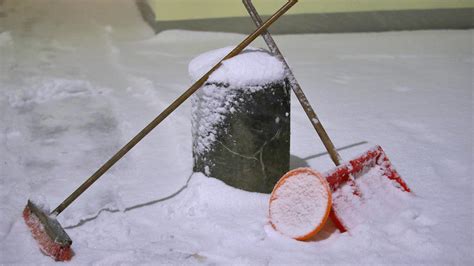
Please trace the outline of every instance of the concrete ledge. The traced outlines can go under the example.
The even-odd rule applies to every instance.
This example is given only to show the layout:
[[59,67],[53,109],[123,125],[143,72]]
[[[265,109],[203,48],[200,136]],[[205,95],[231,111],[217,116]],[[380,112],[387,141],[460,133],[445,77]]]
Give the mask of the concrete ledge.
[[[474,8],[460,8],[455,9],[411,10],[358,12],[342,13],[312,14],[304,14],[288,15],[284,16],[270,28],[270,32],[277,34],[320,33],[365,32],[397,31],[407,30],[450,29],[467,29],[474,28]],[[208,19],[185,20],[173,21],[157,21],[153,12],[146,0],[136,0],[142,14],[145,20],[157,33],[165,30],[174,29],[204,31],[250,33],[256,28],[249,17],[243,17]]]

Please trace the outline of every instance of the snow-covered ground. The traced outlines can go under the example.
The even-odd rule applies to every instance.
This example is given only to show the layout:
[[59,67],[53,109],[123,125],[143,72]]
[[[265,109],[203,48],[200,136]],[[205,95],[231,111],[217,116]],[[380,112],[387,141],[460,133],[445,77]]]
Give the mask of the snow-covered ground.
[[[473,31],[434,31],[276,36],[277,41],[337,147],[366,142],[340,152],[347,159],[375,144],[381,145],[415,194],[403,202],[407,207],[387,220],[362,224],[350,233],[339,234],[330,223],[312,242],[300,242],[286,238],[273,231],[267,221],[269,195],[240,191],[227,186],[217,180],[192,173],[190,101],[181,107],[62,214],[58,218],[73,240],[76,254],[71,263],[130,264],[333,264],[473,264],[473,183],[472,179],[473,91]],[[8,0],[0,3],[0,264],[53,263],[51,259],[42,255],[21,218],[21,212],[29,197],[43,198],[54,208],[98,167],[191,84],[186,67],[193,57],[203,52],[239,43],[245,36],[236,34],[169,31],[155,36],[141,19],[133,1],[60,1]],[[321,144],[297,101],[292,99],[292,167],[308,165],[323,172],[333,166]],[[265,47],[259,39],[253,46]]]

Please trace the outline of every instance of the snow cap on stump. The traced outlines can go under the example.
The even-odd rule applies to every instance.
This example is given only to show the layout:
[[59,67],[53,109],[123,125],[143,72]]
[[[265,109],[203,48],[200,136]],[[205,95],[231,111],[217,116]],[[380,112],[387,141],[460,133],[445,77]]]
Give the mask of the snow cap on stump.
[[[223,62],[221,67],[212,74],[207,81],[209,83],[220,83],[234,87],[238,87],[242,88],[246,86],[259,85],[274,83],[283,80],[286,76],[283,64],[275,57],[265,50],[251,47],[248,47],[238,55]],[[197,80],[201,77],[230,52],[235,47],[226,47],[220,49],[209,51],[198,56],[191,61],[188,67],[189,74],[193,80]]]

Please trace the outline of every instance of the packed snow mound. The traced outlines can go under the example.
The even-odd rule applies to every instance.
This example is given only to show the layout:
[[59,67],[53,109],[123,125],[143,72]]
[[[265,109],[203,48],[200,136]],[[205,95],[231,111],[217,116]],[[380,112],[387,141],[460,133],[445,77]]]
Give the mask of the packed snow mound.
[[[233,87],[237,87],[241,88],[247,86],[268,84],[280,81],[285,78],[285,70],[283,64],[275,57],[265,50],[251,47],[248,47],[238,55],[223,62],[221,67],[218,69],[209,77],[208,82],[215,83],[222,83]],[[235,47],[227,47],[210,51],[198,56],[191,61],[188,67],[189,73],[193,80],[198,80],[231,51]]]

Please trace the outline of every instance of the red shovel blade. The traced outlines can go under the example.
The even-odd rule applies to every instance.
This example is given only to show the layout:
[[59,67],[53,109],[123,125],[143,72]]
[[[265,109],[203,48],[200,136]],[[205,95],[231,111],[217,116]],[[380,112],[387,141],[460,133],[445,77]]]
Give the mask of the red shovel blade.
[[[390,195],[395,195],[401,191],[407,192],[411,191],[394,168],[383,150],[380,146],[376,146],[363,154],[350,161],[343,164],[324,174],[324,176],[328,182],[333,193],[333,206],[330,216],[334,223],[341,232],[347,231],[359,223],[366,217],[358,209],[362,207],[365,201],[374,200],[379,200],[385,203],[390,203]],[[382,199],[376,199],[378,193]],[[372,215],[369,211],[368,215]]]

